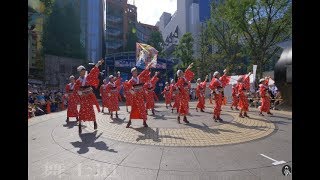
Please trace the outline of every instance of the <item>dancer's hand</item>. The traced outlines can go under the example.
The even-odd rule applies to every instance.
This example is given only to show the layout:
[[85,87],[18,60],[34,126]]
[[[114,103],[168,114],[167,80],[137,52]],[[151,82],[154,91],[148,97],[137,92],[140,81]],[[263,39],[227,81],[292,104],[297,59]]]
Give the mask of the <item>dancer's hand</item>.
[[192,63],[188,66],[187,70],[192,68],[193,67],[193,63]]
[[105,61],[102,59],[99,61],[98,62],[95,66],[98,67]]
[[228,70],[226,69],[223,70],[224,74],[227,74]]

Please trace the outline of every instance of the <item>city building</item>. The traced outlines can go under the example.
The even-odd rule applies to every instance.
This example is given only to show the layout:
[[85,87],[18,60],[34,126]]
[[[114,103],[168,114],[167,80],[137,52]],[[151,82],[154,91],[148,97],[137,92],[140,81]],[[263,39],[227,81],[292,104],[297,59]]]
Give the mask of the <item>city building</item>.
[[43,60],[41,56],[42,43],[41,38],[42,40],[43,30],[43,13],[45,9],[44,4],[38,0],[34,0],[32,1],[28,1],[28,79],[32,81],[42,81],[43,74],[42,73],[42,69],[40,65]]
[[138,41],[142,43],[147,43],[149,40],[151,33],[154,32],[159,31],[159,28],[157,26],[153,26],[151,25],[145,24],[138,22],[137,24],[136,22],[137,35]]
[[106,27],[105,36],[106,54],[124,51],[125,46],[126,42],[126,35],[128,27],[127,6],[127,0],[106,0]]
[[161,15],[160,19],[156,24],[159,28],[160,32],[162,33],[163,39],[165,42],[164,51],[168,54],[172,54],[176,45],[178,44],[179,40],[185,33],[189,32],[192,34],[194,41],[193,49],[194,51],[194,55],[196,58],[199,54],[199,43],[197,42],[199,38],[200,30],[201,24],[200,26],[199,9],[199,0],[177,0],[177,11],[172,15],[169,13],[165,12]]
[[105,52],[104,34],[105,28],[104,23],[105,25],[104,16],[105,0],[80,0],[80,29],[81,27],[80,41],[86,51],[86,58],[87,60],[95,63],[99,60],[104,56]]
[[83,62],[85,61],[81,59],[70,58],[51,55],[45,55],[45,73],[44,71],[45,76],[45,80],[44,84],[48,87],[61,88],[59,89],[64,90],[65,86],[69,81],[70,74],[71,75],[75,75],[73,76],[78,77],[77,67],[82,64],[82,65],[86,66],[87,63]]

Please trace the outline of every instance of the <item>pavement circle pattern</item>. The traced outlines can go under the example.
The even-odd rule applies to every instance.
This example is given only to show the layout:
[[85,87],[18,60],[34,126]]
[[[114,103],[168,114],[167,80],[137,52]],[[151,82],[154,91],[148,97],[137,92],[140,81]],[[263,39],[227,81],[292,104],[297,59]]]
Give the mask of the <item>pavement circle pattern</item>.
[[[248,142],[266,137],[274,132],[276,128],[272,122],[260,116],[249,114],[251,118],[239,118],[237,113],[228,111],[223,114],[233,117],[233,120],[223,123],[207,125],[203,124],[203,126],[199,125],[194,126],[180,125],[184,128],[177,128],[155,127],[149,124],[148,128],[141,127],[142,123],[140,120],[133,122],[133,128],[125,128],[127,121],[122,120],[122,123],[110,119],[109,115],[104,115],[101,113],[97,113],[98,133],[102,133],[102,137],[122,142],[145,145],[165,146],[184,147],[195,147],[216,146]],[[84,127],[83,133],[94,131],[92,122],[83,122]],[[196,119],[192,118],[187,119],[192,123]],[[148,117],[149,122],[154,120]],[[176,120],[169,120],[171,121],[176,123]],[[139,124],[139,126],[135,126],[134,124]]]

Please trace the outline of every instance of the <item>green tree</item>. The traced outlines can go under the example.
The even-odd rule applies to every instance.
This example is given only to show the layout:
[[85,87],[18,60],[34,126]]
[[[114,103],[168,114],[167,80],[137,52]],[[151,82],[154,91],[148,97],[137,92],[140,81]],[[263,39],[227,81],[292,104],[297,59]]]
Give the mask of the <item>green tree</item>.
[[179,41],[179,43],[176,47],[173,53],[175,57],[179,58],[182,61],[181,68],[187,68],[189,64],[193,61],[193,44],[194,40],[191,33],[189,32],[188,32],[184,34]]
[[47,16],[51,14],[53,5],[54,5],[55,0],[41,0],[39,1],[43,3],[45,7],[44,14]]
[[292,36],[292,4],[291,0],[267,0],[263,1],[257,0],[226,0],[222,8],[224,14],[222,14],[224,19],[230,23],[231,28],[241,33],[241,39],[246,47],[247,48],[246,52],[250,55],[251,62],[258,65],[257,73],[261,77],[266,65],[270,60],[280,49],[276,47],[277,43],[290,39]]
[[59,56],[63,56],[84,59],[85,57],[85,51],[84,47],[80,44],[80,19],[79,14],[76,14],[75,10],[72,4],[68,3],[64,6],[59,6],[56,2],[52,8],[52,12],[47,18],[44,25],[43,40],[43,46],[45,54],[50,54]]
[[202,79],[204,79],[206,75],[210,73],[211,70],[208,68],[211,64],[212,66],[211,57],[210,58],[211,54],[209,47],[210,47],[210,42],[208,36],[209,35],[208,32],[209,32],[207,27],[202,26],[201,28],[200,35],[199,43],[200,47],[200,58],[198,58],[195,62],[195,66],[197,69],[197,75]]
[[222,63],[224,67],[220,67],[222,71],[223,69],[228,68],[231,73],[235,70],[236,60],[242,57],[240,41],[241,35],[234,27],[233,29],[228,20],[223,17],[224,11],[224,6],[220,3],[218,4],[214,2],[211,5],[211,16],[207,24],[207,29],[208,33],[207,37],[213,46],[213,48],[217,49],[217,53],[220,53],[221,58],[219,63]]
[[157,50],[158,50],[159,54],[159,56],[163,56],[162,51],[163,50],[162,46],[164,42],[162,36],[162,34],[158,31],[154,31],[152,32],[151,32],[149,40],[148,39],[147,44],[151,45],[153,47]]

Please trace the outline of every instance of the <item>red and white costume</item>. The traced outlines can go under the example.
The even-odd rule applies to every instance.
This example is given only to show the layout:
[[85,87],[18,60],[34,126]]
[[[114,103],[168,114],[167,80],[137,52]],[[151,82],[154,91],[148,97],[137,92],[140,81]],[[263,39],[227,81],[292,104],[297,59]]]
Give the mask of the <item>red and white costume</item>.
[[166,105],[171,104],[171,99],[172,99],[170,91],[170,86],[166,85],[164,89],[161,94],[163,94],[165,99],[165,103]]
[[67,98],[68,103],[67,114],[67,118],[72,117],[78,117],[78,113],[77,106],[79,104],[80,100],[79,96],[74,89],[76,83],[70,83],[66,85],[65,90]]
[[146,96],[145,92],[143,88],[143,84],[148,81],[149,75],[149,71],[148,69],[144,69],[136,78],[132,77],[128,82],[128,88],[130,89],[130,93],[132,93],[132,100],[130,116],[130,120],[135,119],[140,119],[147,120],[146,109],[145,104],[145,100]]
[[176,84],[177,83],[171,83],[170,88],[170,95],[174,101],[174,103],[172,107],[172,109],[176,108],[177,110],[178,111],[179,111],[180,101],[180,92]]
[[197,85],[196,91],[196,95],[198,98],[198,103],[196,107],[201,109],[202,111],[205,107],[205,96],[206,84],[206,80],[202,82]]
[[189,91],[191,87],[190,81],[193,79],[194,75],[194,73],[189,69],[187,69],[184,74],[184,77],[179,77],[178,81],[177,81],[176,85],[178,88],[180,93],[179,96],[179,106],[178,113],[179,111],[179,116],[184,116],[188,115],[189,111],[189,102],[190,98]]
[[93,67],[88,75],[83,77],[79,77],[76,81],[75,89],[78,94],[79,94],[80,98],[80,103],[79,120],[82,121],[96,121],[95,114],[93,107],[94,104],[97,108],[100,113],[100,110],[98,102],[90,86],[97,87],[99,83],[98,74],[99,76],[99,71],[98,67]]
[[130,82],[124,82],[123,85],[124,93],[126,101],[126,106],[131,106],[132,102],[132,98],[133,98],[132,94],[130,92],[131,87],[129,83]]
[[233,106],[237,108],[238,106],[239,100],[238,93],[238,89],[239,83],[236,84],[236,85],[232,87],[232,102],[231,107],[233,107]]
[[222,92],[223,90],[222,83],[218,78],[214,77],[211,81],[209,87],[213,92],[215,103],[213,114],[214,114],[214,118],[216,119],[220,118],[221,109],[222,103]]
[[247,97],[247,93],[249,92],[250,88],[250,79],[248,75],[244,75],[243,77],[243,81],[239,83],[238,89],[239,99],[239,104],[240,110],[245,112],[249,110],[248,108],[249,106],[248,98]]
[[269,113],[270,111],[270,104],[271,106],[270,100],[270,96],[268,90],[268,86],[269,80],[268,78],[266,79],[260,84],[259,85],[259,90],[261,98],[261,103],[260,112],[265,112]]
[[114,82],[109,81],[109,82],[106,86],[106,96],[109,100],[108,101],[108,108],[110,112],[117,111],[119,110],[119,94],[121,86],[121,79],[119,78]]
[[100,87],[100,94],[102,98],[102,107],[104,107],[108,108],[108,104],[109,98],[107,97],[106,88],[106,84],[102,84]]
[[155,87],[156,84],[159,79],[158,77],[154,76],[153,76],[151,80],[150,80],[144,84],[144,88],[146,96],[146,107],[147,111],[149,109],[154,109],[155,103],[155,98],[156,100],[158,99],[154,91]]

